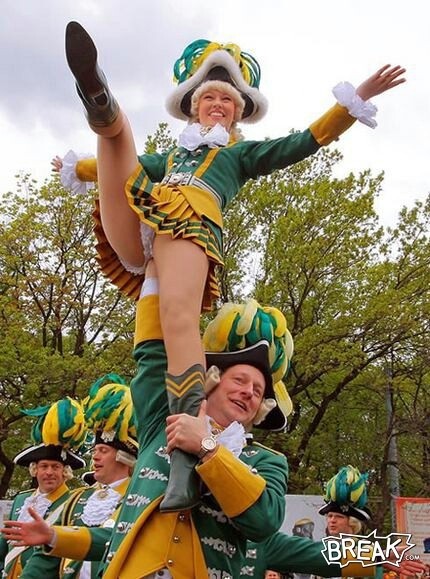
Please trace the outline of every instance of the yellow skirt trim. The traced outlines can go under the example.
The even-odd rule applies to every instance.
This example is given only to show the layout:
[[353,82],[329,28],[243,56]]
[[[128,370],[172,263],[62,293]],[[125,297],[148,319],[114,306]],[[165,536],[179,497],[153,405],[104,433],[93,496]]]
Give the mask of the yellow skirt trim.
[[216,200],[209,192],[193,186],[186,186],[170,187],[166,185],[151,184],[142,166],[138,166],[127,182],[125,189],[130,207],[136,212],[140,221],[148,226],[158,235],[168,234],[174,239],[187,239],[201,247],[206,254],[209,261],[209,269],[202,302],[202,310],[211,310],[213,301],[221,296],[215,271],[216,267],[224,265],[222,253],[222,228],[223,224],[221,212]]

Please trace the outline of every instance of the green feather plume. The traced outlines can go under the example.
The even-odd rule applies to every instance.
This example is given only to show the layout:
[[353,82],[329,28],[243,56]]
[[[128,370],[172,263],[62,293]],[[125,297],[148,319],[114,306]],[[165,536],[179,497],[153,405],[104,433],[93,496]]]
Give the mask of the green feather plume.
[[79,402],[69,397],[68,397],[49,405],[41,406],[33,409],[21,410],[26,415],[39,418],[31,430],[31,437],[34,444],[59,445],[65,448],[71,448],[78,449],[83,443],[86,436],[86,427],[83,409]]
[[[115,432],[115,436],[121,441],[126,441],[129,436],[136,437],[137,432],[136,428],[137,422],[135,412],[133,407],[130,389],[123,379],[119,376],[110,374],[100,379],[91,386],[88,397],[84,401],[84,410],[88,428],[94,432],[98,430],[109,431]],[[115,378],[115,383],[104,384],[105,380],[110,380]]]
[[329,480],[327,484],[325,498],[326,502],[333,501],[340,505],[353,505],[359,508],[366,506],[367,502],[367,490],[366,486],[368,475],[360,473],[358,469],[350,465],[341,468],[336,475]]

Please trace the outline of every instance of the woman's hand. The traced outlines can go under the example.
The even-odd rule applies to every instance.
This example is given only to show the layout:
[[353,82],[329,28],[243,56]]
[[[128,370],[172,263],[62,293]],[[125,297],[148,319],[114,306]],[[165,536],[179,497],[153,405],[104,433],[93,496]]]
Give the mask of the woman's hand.
[[60,172],[63,166],[63,162],[61,158],[58,156],[56,156],[52,159],[51,164],[54,172]]
[[398,85],[407,81],[402,75],[407,71],[398,65],[397,66],[385,65],[357,87],[356,93],[365,101],[373,97],[393,88]]

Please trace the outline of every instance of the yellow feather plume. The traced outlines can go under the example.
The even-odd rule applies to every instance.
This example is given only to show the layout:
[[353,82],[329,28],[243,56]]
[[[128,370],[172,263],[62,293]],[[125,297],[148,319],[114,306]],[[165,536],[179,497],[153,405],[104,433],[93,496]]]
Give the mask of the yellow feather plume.
[[240,320],[237,326],[236,330],[237,334],[243,336],[247,334],[250,330],[255,317],[260,306],[256,300],[251,299],[242,306],[240,314],[241,314]]
[[275,395],[278,405],[285,416],[289,416],[293,410],[293,404],[290,396],[286,388],[284,383],[281,381],[279,381],[274,384],[273,388],[274,388]]

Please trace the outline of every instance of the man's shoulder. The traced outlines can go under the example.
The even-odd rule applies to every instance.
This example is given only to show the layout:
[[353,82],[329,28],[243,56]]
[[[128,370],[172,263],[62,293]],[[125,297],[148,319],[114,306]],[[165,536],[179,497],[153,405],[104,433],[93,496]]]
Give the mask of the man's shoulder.
[[286,457],[283,453],[264,445],[261,443],[257,441],[253,440],[254,441],[249,442],[245,448],[244,451],[245,453],[248,448],[252,454],[252,450],[254,447],[254,451],[258,449],[259,450],[263,450],[276,455],[279,456]]
[[86,485],[84,486],[79,487],[70,490],[70,493],[68,498],[67,501],[70,502],[82,496],[90,496],[96,491],[98,487],[95,485],[88,486]]
[[35,488],[31,488],[33,489],[30,489],[19,491],[13,496],[13,501],[16,502],[24,501],[25,499],[35,493],[37,489]]

